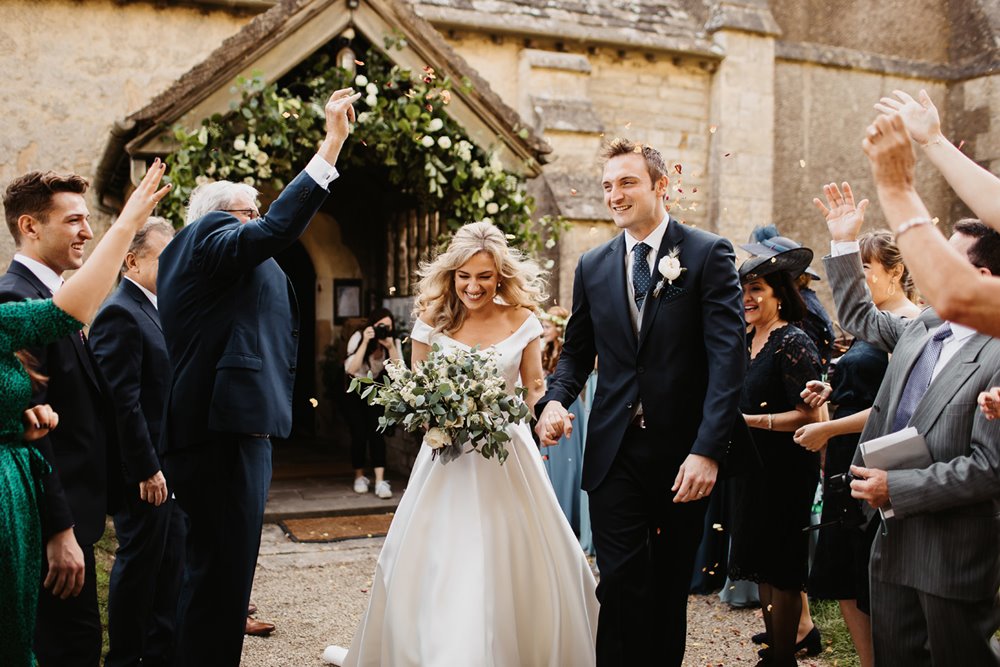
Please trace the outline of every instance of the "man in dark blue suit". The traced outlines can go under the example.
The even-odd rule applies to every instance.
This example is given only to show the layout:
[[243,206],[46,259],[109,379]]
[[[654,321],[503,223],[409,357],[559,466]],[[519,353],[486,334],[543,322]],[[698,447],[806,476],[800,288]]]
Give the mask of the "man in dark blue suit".
[[117,411],[122,456],[127,485],[124,506],[113,516],[119,545],[111,573],[108,605],[110,646],[105,665],[169,665],[172,660],[176,605],[183,565],[184,541],[184,516],[170,495],[162,470],[160,430],[166,398],[170,385],[169,360],[157,309],[156,280],[159,255],[173,237],[173,227],[163,218],[151,218],[135,237],[123,263],[121,284],[100,309],[91,327],[90,344],[111,389]]
[[262,218],[257,211],[255,189],[243,184],[219,182],[202,185],[191,194],[187,223],[160,256],[158,284],[160,314],[173,372],[164,425],[167,476],[189,520],[187,560],[178,611],[177,665],[238,666],[271,473],[271,437],[288,437],[292,426],[292,400],[298,339],[298,315],[291,283],[272,257],[292,244],[304,231],[326,197],[328,183],[338,176],[334,165],[354,117],[352,104],[361,96],[342,89],[333,94],[325,107],[327,136],[306,169],[289,183]]
[[[36,363],[36,370],[49,379],[32,397],[32,404],[50,404],[60,417],[60,427],[35,443],[54,471],[44,479],[45,492],[40,501],[45,557],[34,643],[36,657],[41,667],[69,665],[98,667],[101,655],[101,633],[93,546],[105,531],[106,514],[121,502],[122,482],[114,408],[110,392],[81,330],[44,347],[29,350]],[[88,182],[78,175],[61,176],[52,172],[31,172],[12,181],[4,194],[5,219],[18,251],[4,276],[0,277],[0,302],[50,298],[62,285],[62,272],[81,267],[85,243],[93,238],[85,198]]]
[[669,180],[662,156],[652,148],[618,138],[606,149],[603,187],[610,217],[624,233],[581,257],[575,275],[572,314],[567,326],[564,348],[546,394],[536,407],[540,415],[536,430],[543,444],[553,444],[573,427],[567,411],[599,358],[598,385],[589,419],[582,485],[589,493],[594,543],[601,575],[597,594],[601,604],[597,641],[598,665],[681,665],[685,648],[687,595],[708,500],[739,418],[738,403],[743,380],[746,353],[741,291],[731,245],[725,238],[678,223],[664,209]]

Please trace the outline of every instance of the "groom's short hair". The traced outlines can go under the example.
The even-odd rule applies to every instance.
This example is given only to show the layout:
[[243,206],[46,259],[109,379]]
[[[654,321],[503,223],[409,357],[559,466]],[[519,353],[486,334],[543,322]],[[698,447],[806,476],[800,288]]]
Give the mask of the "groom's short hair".
[[647,145],[624,138],[620,137],[610,140],[600,155],[607,161],[615,157],[632,153],[641,153],[645,160],[652,185],[655,189],[656,183],[663,177],[667,176],[667,169],[664,159],[659,151]]

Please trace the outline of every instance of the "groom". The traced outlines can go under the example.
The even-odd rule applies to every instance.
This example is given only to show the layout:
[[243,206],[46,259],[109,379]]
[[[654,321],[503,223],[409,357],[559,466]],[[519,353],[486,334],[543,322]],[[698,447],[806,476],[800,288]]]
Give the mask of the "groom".
[[574,428],[566,407],[575,400],[599,358],[598,386],[589,419],[582,487],[588,491],[594,540],[601,577],[597,593],[601,605],[597,643],[598,666],[625,664],[680,665],[684,656],[687,595],[708,501],[736,421],[746,355],[741,291],[731,244],[720,236],[688,227],[669,217],[665,207],[668,185],[667,168],[658,150],[617,138],[604,151],[603,197],[615,224],[626,232],[581,257],[575,273],[572,314],[567,327],[562,355],[545,395],[536,408],[540,413],[536,430],[544,445],[551,445]]

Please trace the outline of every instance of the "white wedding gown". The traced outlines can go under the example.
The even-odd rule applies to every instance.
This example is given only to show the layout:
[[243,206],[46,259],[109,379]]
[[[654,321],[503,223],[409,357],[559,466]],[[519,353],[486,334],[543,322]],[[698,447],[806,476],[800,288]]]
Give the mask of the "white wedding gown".
[[[346,666],[427,667],[582,667],[595,664],[595,643],[598,614],[594,577],[581,547],[561,511],[526,423],[509,428],[508,456],[504,466],[473,451],[445,464],[431,457],[432,450],[423,443],[377,563],[369,605],[346,656],[334,646],[324,656]],[[511,392],[518,382],[521,357],[525,346],[543,332],[539,321],[532,314],[514,334],[496,345],[497,361]],[[467,346],[433,330],[418,319],[410,336],[416,341],[467,350]]]

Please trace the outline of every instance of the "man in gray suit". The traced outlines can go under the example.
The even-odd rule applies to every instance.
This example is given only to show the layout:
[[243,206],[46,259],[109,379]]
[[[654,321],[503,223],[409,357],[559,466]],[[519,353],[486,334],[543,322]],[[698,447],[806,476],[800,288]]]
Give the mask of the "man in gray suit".
[[[934,463],[925,469],[883,471],[864,467],[856,453],[852,494],[876,509],[890,503],[895,513],[876,537],[870,561],[872,630],[876,665],[1000,665],[1000,646],[993,637],[1000,624],[1000,422],[987,420],[977,409],[977,394],[1000,382],[1000,341],[956,324],[943,321],[930,307],[910,321],[877,310],[871,300],[855,239],[863,219],[864,201],[856,209],[849,190],[826,186],[829,209],[822,207],[833,238],[832,255],[824,259],[842,328],[893,355],[861,438],[863,442],[913,425],[925,438]],[[960,223],[950,241],[984,274],[1000,275],[1000,235],[979,222]]]

